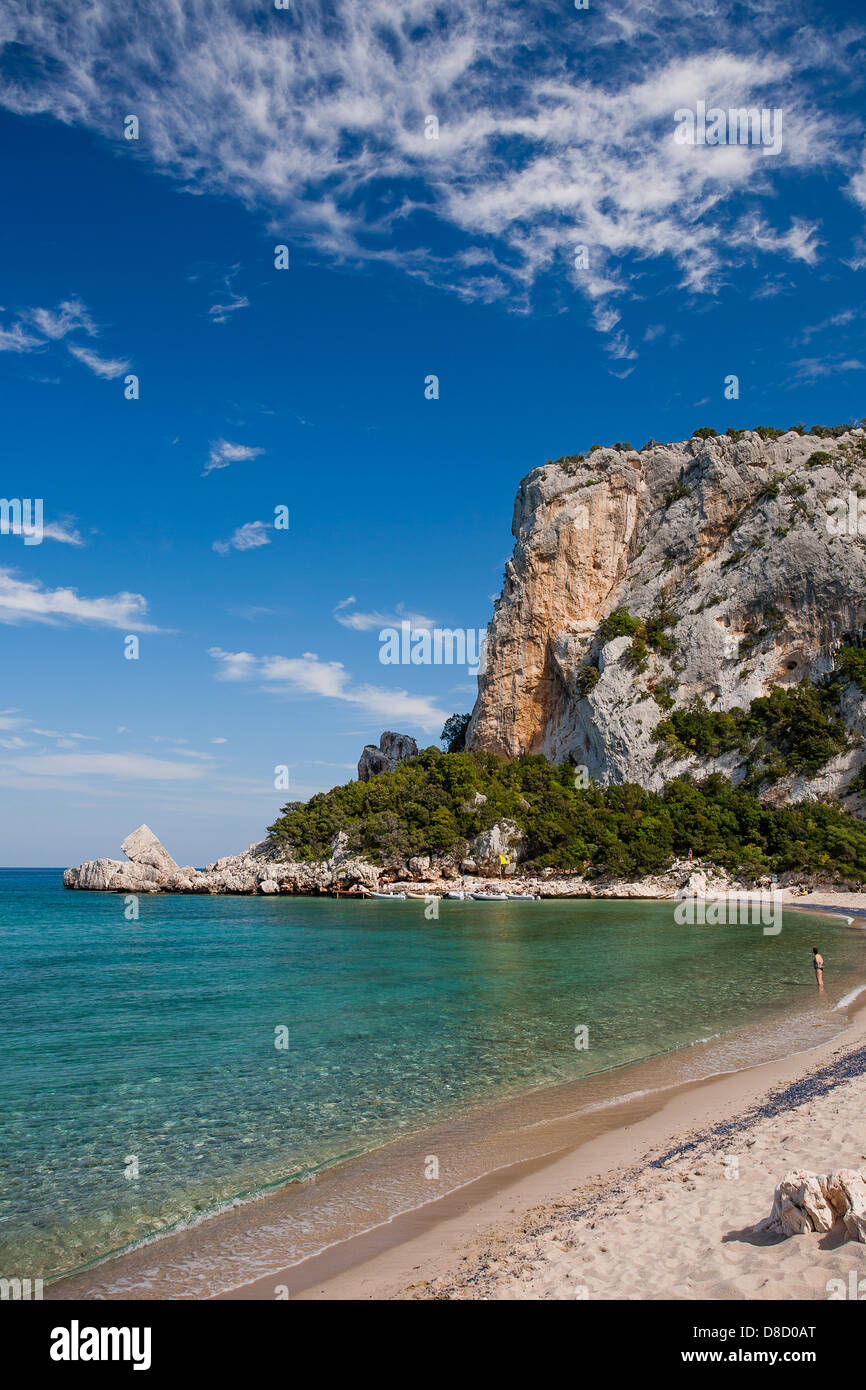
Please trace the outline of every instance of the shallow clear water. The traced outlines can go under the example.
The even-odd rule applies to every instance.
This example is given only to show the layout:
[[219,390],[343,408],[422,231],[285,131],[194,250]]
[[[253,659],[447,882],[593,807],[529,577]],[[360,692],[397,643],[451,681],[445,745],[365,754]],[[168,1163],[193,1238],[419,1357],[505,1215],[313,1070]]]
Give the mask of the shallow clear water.
[[[230,1199],[392,1139],[475,1104],[581,1076],[737,1030],[736,1065],[759,1058],[762,1036],[814,1042],[814,1020],[866,977],[866,935],[840,920],[786,912],[781,934],[766,937],[758,925],[679,927],[671,905],[642,902],[441,903],[439,922],[425,920],[423,904],[276,898],[141,896],[139,921],[125,920],[123,895],[65,892],[55,870],[0,870],[2,1029],[0,1033],[0,1273],[36,1276],[69,1270]],[[818,1002],[810,965],[812,944],[819,944],[827,962],[827,996]],[[588,1049],[574,1047],[578,1026],[588,1028]],[[288,1050],[274,1046],[281,1028],[289,1029]]]

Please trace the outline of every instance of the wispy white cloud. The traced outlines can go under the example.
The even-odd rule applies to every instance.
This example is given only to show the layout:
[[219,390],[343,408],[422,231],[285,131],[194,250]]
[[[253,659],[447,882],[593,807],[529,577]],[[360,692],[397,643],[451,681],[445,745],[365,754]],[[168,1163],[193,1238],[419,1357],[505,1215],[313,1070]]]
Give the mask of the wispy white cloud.
[[246,551],[270,544],[271,537],[266,524],[260,520],[245,523],[236,529],[227,540],[218,540],[213,542],[213,550],[221,554],[226,554],[231,550]]
[[[84,332],[91,337],[98,335],[98,330],[86,306],[78,298],[62,300],[56,309],[38,307],[26,309],[19,313],[15,322],[8,327],[0,327],[0,351],[23,353],[42,351],[76,331]],[[77,342],[68,342],[66,346],[70,354],[100,377],[112,379],[128,369],[130,364],[126,359],[108,358]],[[55,378],[44,378],[54,383]]]
[[41,736],[54,739],[70,741],[96,741],[96,736],[73,732],[66,733],[61,731],[38,728],[32,725],[29,732]]
[[42,533],[44,538],[81,548],[86,544],[79,532],[69,520],[61,522],[47,522],[43,524]]
[[800,341],[805,344],[817,335],[826,333],[830,330],[846,326],[857,317],[858,311],[853,308],[848,308],[829,316],[817,324],[807,325],[800,334]]
[[137,632],[155,632],[160,630],[146,621],[148,603],[141,594],[123,592],[112,596],[91,598],[81,597],[75,588],[45,588],[40,581],[20,578],[11,569],[0,569],[0,622],[10,624],[31,622],[57,624],[68,622],[89,624]]
[[239,295],[230,291],[230,299],[224,303],[215,303],[208,312],[212,322],[222,324],[230,321],[231,315],[242,309],[250,306],[250,300],[244,295]]
[[49,339],[56,340],[61,339],[74,329],[81,329],[91,336],[96,334],[97,330],[85,305],[78,299],[62,301],[56,310],[36,308],[29,311],[29,316],[42,334]]
[[334,605],[333,614],[337,622],[346,627],[358,631],[370,631],[392,626],[399,627],[402,621],[408,621],[414,629],[432,629],[435,625],[435,620],[418,613],[407,611],[403,603],[398,603],[393,612],[385,611],[360,611],[355,608],[356,600],[353,594]]
[[44,340],[27,331],[21,322],[17,322],[6,328],[0,326],[0,352],[28,353],[44,346]]
[[209,458],[203,470],[202,476],[206,476],[213,471],[226,468],[235,462],[249,461],[264,453],[263,448],[236,444],[222,438],[211,443]]
[[866,370],[866,363],[857,358],[841,358],[837,356],[824,358],[804,358],[793,363],[794,373],[794,380],[801,383],[811,381],[843,371]]
[[107,358],[101,356],[92,350],[76,343],[68,343],[67,347],[70,354],[85,365],[97,376],[108,379],[113,379],[128,371],[131,364],[127,359]]
[[41,778],[62,778],[89,775],[134,781],[194,780],[201,777],[205,771],[203,767],[187,763],[178,763],[141,754],[82,752],[72,754],[41,753],[7,760],[19,772]]
[[440,729],[447,715],[430,696],[412,695],[404,690],[354,683],[342,663],[321,661],[315,653],[307,652],[300,657],[267,656],[258,658],[248,652],[234,653],[211,647],[209,654],[218,662],[217,679],[234,681],[258,679],[270,691],[312,696],[345,702],[378,719],[408,724],[428,731]]
[[[839,106],[847,75],[857,73],[863,34],[858,25],[773,0],[754,0],[747,24],[735,20],[731,0],[622,0],[584,15],[554,0],[528,6],[446,0],[293,2],[291,19],[260,6],[213,7],[200,1],[150,0],[130,26],[118,0],[85,6],[35,7],[27,0],[6,0],[3,38],[34,58],[23,77],[8,76],[1,100],[19,114],[45,113],[116,139],[119,101],[140,113],[145,137],[138,152],[191,188],[231,195],[263,212],[277,238],[306,243],[334,262],[384,262],[462,296],[525,308],[540,276],[557,276],[563,291],[606,305],[635,294],[633,271],[642,263],[667,262],[689,294],[711,294],[748,259],[814,264],[820,256],[819,216],[789,220],[776,197],[781,179],[815,172],[866,207],[866,164],[861,164],[863,123]],[[777,158],[744,146],[685,146],[673,141],[673,112],[701,100],[709,106],[782,108],[785,146]],[[213,306],[212,317],[223,323],[246,298],[232,291]],[[435,251],[430,219],[448,230],[448,253]],[[588,267],[573,265],[575,242],[588,246]],[[633,349],[620,337],[613,352],[626,358]],[[438,119],[437,139],[428,139],[430,114]]]

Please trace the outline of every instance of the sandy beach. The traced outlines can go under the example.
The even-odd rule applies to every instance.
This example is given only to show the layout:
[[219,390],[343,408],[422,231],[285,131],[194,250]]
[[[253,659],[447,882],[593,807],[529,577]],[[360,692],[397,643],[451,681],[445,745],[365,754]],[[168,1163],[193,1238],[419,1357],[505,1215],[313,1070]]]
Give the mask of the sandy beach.
[[653,1116],[630,1125],[625,1105],[622,1127],[508,1187],[491,1200],[340,1276],[298,1293],[305,1298],[554,1300],[559,1299],[810,1300],[866,1295],[866,1246],[847,1239],[843,1230],[786,1239],[752,1229],[770,1213],[775,1184],[792,1168],[824,1172],[843,1166],[866,1169],[866,1011],[860,1011],[842,1043],[823,1045],[797,1056],[674,1094]]
[[788,1169],[826,1172],[841,1166],[860,1168],[866,1165],[866,1046],[840,1050],[814,1074],[770,1093],[762,1103],[729,1121],[678,1138],[673,1147],[648,1154],[639,1167],[611,1178],[595,1193],[589,1188],[570,1201],[550,1203],[534,1210],[516,1232],[493,1232],[455,1268],[436,1279],[406,1286],[397,1296],[412,1298],[561,1299],[806,1300],[866,1296],[866,1246],[849,1240],[843,1231],[786,1238],[753,1230],[771,1208],[774,1185]]
[[[752,1229],[770,1213],[775,1186],[789,1169],[866,1168],[866,988],[853,991],[795,1035],[784,1019],[767,1062],[744,1064],[725,1038],[489,1106],[318,1174],[307,1184],[295,1183],[49,1284],[44,1295],[50,1299],[540,1299],[827,1299],[829,1280],[866,1279],[866,1249],[838,1232],[783,1240]],[[822,892],[805,901],[785,893],[786,908],[856,917],[863,901],[855,894]],[[442,1165],[443,1185],[419,1183],[395,1204],[396,1189],[433,1154]],[[279,1255],[309,1231],[309,1254],[288,1264]]]
[[[358,1242],[358,1263],[328,1277],[334,1254],[280,1276],[295,1283],[293,1297],[337,1299],[554,1300],[562,1299],[803,1300],[866,1296],[866,1246],[848,1239],[840,1223],[830,1234],[786,1238],[753,1230],[771,1211],[775,1185],[790,1170],[866,1169],[866,996],[863,992],[849,1006],[850,1027],[843,1037],[786,1058],[659,1095],[651,1113],[641,1115],[642,1096],[611,1107],[618,1117],[612,1128],[549,1164],[520,1175],[490,1196],[477,1184],[477,1201],[445,1202],[439,1217],[406,1222],[402,1236],[382,1251],[374,1239]],[[823,892],[806,901],[783,890],[785,904],[809,911],[864,912],[862,897],[855,893]],[[264,1297],[271,1280],[261,1280],[229,1297]],[[324,1278],[307,1283],[319,1264]]]

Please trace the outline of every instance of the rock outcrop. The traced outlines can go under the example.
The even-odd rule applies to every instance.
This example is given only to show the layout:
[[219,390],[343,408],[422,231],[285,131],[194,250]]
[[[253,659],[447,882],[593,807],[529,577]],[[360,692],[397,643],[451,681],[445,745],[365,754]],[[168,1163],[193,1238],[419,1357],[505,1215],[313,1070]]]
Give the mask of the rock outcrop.
[[859,1242],[866,1242],[866,1180],[857,1170],[841,1169],[825,1175],[799,1170],[787,1172],[775,1190],[772,1213],[754,1229],[788,1236],[830,1231],[840,1217],[848,1237]]
[[400,762],[408,758],[417,756],[419,751],[415,740],[410,736],[389,731],[382,734],[378,748],[374,745],[365,745],[358,766],[358,780],[367,782],[374,776],[394,770]]
[[130,861],[138,865],[152,868],[162,873],[176,873],[179,869],[178,865],[147,825],[143,823],[122,842],[121,849]]
[[471,843],[471,859],[477,864],[486,868],[493,867],[498,870],[501,866],[501,859],[506,856],[510,866],[520,859],[525,834],[514,821],[506,818],[496,823],[489,829],[481,832]]
[[[715,769],[739,779],[737,754],[702,764],[696,757],[658,758],[654,730],[671,705],[683,708],[699,697],[714,711],[748,706],[774,684],[787,686],[828,673],[841,643],[860,643],[866,623],[866,546],[857,531],[857,489],[866,489],[866,432],[859,426],[838,437],[802,436],[793,430],[772,441],[746,430],[740,438],[714,437],[636,450],[602,449],[534,469],[520,484],[512,527],[516,542],[488,631],[486,667],[467,734],[467,748],[506,754],[542,753],[556,763],[570,757],[600,783],[635,781],[654,789],[688,769],[699,774]],[[848,687],[843,715],[858,744],[832,760],[817,779],[793,779],[775,789],[780,801],[841,792],[863,764],[866,702],[857,687]],[[669,622],[667,655],[649,648],[636,659],[630,635],[604,640],[600,623],[619,607],[643,621],[662,614]]]
[[149,828],[143,825],[124,840],[123,849],[130,857],[128,861],[107,860],[87,861],[78,867],[65,870],[62,880],[66,888],[141,894],[157,892],[215,894],[315,894],[339,891],[361,891],[377,886],[382,870],[347,851],[345,833],[336,835],[329,860],[321,863],[298,863],[281,858],[277,846],[267,840],[251,846],[242,854],[221,858],[200,871],[191,866],[180,867]]

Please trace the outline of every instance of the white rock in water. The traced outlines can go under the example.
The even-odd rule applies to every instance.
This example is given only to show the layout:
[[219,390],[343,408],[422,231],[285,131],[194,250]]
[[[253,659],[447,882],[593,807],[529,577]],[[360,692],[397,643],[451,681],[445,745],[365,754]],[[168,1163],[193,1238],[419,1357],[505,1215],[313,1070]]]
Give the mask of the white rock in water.
[[125,867],[122,861],[102,859],[94,861],[86,861],[78,867],[65,870],[63,877],[64,886],[92,890],[107,890],[111,881],[120,869]]
[[133,863],[148,866],[165,873],[178,873],[180,867],[146,824],[142,824],[123,841],[121,849]]

